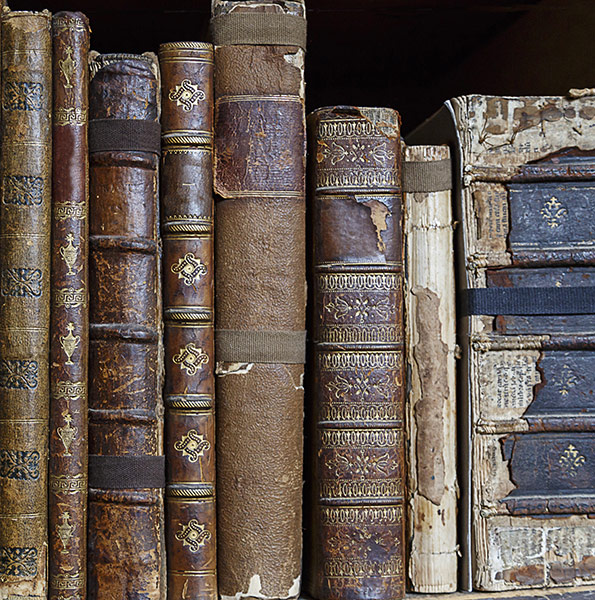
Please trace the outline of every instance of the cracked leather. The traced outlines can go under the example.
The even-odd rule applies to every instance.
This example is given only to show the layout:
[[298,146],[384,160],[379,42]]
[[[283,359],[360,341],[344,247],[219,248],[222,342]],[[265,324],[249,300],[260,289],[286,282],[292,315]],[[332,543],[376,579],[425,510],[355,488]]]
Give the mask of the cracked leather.
[[[229,45],[215,48],[215,112],[216,270],[216,329],[276,331],[302,331],[305,327],[305,155],[304,104],[300,93],[304,72],[286,59],[303,53],[294,46],[263,46]],[[244,364],[217,362],[217,475],[219,592],[222,597],[239,595],[263,598],[287,598],[298,597],[301,565],[302,429],[303,409],[302,364],[254,364],[247,355]],[[213,17],[233,10],[286,11],[305,17],[303,2],[216,2],[213,8]]]

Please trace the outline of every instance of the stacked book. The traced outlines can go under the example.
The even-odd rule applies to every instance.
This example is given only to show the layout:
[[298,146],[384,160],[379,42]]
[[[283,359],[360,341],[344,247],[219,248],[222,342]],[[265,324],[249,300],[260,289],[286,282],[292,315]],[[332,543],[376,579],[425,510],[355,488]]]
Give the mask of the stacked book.
[[591,90],[572,90],[567,97],[459,96],[403,140],[399,113],[391,108],[325,107],[305,117],[306,10],[303,0],[213,0],[211,42],[164,42],[155,54],[100,54],[90,51],[90,24],[82,13],[3,11],[1,24],[0,229],[0,600],[190,600],[291,600],[306,592],[316,600],[397,600],[409,592],[499,591],[586,586],[595,583],[594,323],[595,99]]

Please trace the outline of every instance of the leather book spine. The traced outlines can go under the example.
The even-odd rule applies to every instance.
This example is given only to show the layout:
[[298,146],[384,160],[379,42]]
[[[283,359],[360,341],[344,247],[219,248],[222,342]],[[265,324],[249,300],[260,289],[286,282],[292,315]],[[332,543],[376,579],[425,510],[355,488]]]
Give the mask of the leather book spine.
[[456,468],[455,309],[453,230],[451,200],[452,173],[448,146],[406,146],[404,150],[403,177],[404,223],[406,255],[406,343],[409,384],[407,406],[408,468],[408,575],[412,591],[420,593],[444,593],[457,591],[457,491]]
[[380,108],[332,107],[316,110],[308,118],[312,173],[313,301],[313,432],[309,450],[314,458],[314,499],[311,514],[308,553],[312,558],[307,578],[309,594],[320,600],[396,599],[403,597],[405,589],[404,520],[405,469],[404,452],[404,390],[403,259],[400,120],[396,110]]
[[132,600],[157,600],[165,597],[164,507],[163,412],[161,393],[162,375],[160,264],[158,230],[158,175],[160,144],[159,110],[160,88],[157,58],[153,54],[137,55],[107,54],[92,57],[89,101],[90,201],[90,266],[89,434],[88,595],[92,599],[125,598]]
[[167,460],[166,487],[166,543],[168,559],[167,593],[170,600],[196,599],[216,600],[215,427],[214,401],[213,242],[212,149],[213,129],[213,48],[211,44],[194,42],[175,42],[160,45],[159,53],[162,87],[161,227],[163,244],[163,287],[165,378],[164,398],[166,427],[165,452]]
[[52,98],[51,59],[51,17],[50,13],[12,12],[5,8],[2,17],[2,114],[0,172],[2,189],[0,205],[0,599],[25,597],[39,599],[47,597],[47,571],[48,549],[47,513],[49,394],[50,243],[51,195],[51,120]]
[[[215,146],[214,155],[216,291],[217,465],[218,584],[221,597],[298,598],[300,588],[302,533],[303,376],[305,356],[305,145],[303,61],[304,51],[295,35],[286,35],[294,25],[299,32],[305,28],[305,9],[303,1],[266,1],[260,3],[214,0],[212,13],[215,47]],[[279,36],[271,36],[275,23],[285,23]]]
[[87,18],[81,13],[62,12],[54,15],[52,21],[53,63],[52,252],[52,288],[59,299],[64,290],[82,291],[86,299],[75,306],[59,302],[52,307],[50,335],[50,396],[49,521],[49,600],[84,600],[86,596],[87,486],[87,371],[89,322],[88,309],[88,78],[89,26]]

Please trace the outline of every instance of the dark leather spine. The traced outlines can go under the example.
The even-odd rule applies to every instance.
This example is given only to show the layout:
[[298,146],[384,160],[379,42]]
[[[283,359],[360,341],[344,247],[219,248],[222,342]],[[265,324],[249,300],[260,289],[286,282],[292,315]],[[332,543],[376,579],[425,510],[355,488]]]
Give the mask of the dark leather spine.
[[[217,393],[217,471],[218,583],[221,596],[255,596],[263,599],[297,597],[300,591],[303,390],[305,309],[305,142],[303,87],[303,50],[295,46],[235,44],[215,46],[215,59],[215,210]],[[269,14],[290,13],[298,20],[306,18],[303,2],[230,2],[217,0],[213,5],[213,18],[233,12]],[[290,354],[301,354],[288,360]]]
[[[156,600],[164,597],[164,586],[163,489],[138,484],[133,488],[120,488],[113,483],[120,474],[106,469],[92,470],[94,457],[125,456],[131,465],[136,457],[146,458],[163,454],[163,412],[161,396],[161,304],[159,283],[158,200],[158,152],[134,149],[123,138],[95,147],[90,142],[90,331],[89,384],[89,498],[88,595],[92,599],[125,598],[132,600]],[[92,59],[89,104],[91,129],[95,126],[94,120],[123,120],[133,123],[158,121],[159,76],[155,55],[97,55]],[[130,473],[138,482],[143,473]],[[104,150],[105,146],[124,149]]]
[[320,600],[396,599],[404,596],[404,453],[403,404],[404,392],[402,240],[399,115],[393,109],[336,107],[319,109],[309,116],[312,167],[313,305],[314,356],[313,360],[314,432],[311,439],[315,481],[309,538],[310,565],[307,578],[310,594]]
[[86,596],[87,486],[87,372],[89,320],[88,299],[88,78],[89,23],[82,13],[61,12],[52,17],[53,48],[53,104],[52,290],[82,290],[85,300],[75,306],[59,302],[52,307],[50,336],[50,396],[49,529],[49,600],[84,600]]
[[49,13],[12,12],[5,8],[2,17],[2,114],[0,171],[2,190],[0,206],[0,598],[25,597],[39,599],[47,597],[47,481],[49,398],[50,231],[51,205],[51,122],[52,96],[51,63],[51,17]]
[[161,45],[159,55],[162,84],[161,228],[163,241],[163,283],[165,374],[165,388],[167,480],[166,493],[166,543],[168,559],[168,599],[217,600],[216,565],[214,363],[213,300],[213,207],[212,184],[213,78],[213,48],[211,44],[192,42],[175,42]]

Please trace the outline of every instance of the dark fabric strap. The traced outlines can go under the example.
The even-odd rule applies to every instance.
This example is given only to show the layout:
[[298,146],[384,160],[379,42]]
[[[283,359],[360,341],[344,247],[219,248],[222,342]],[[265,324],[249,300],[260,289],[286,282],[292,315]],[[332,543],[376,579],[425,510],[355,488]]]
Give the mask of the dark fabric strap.
[[595,287],[550,287],[548,288],[487,288],[462,290],[459,299],[459,316],[478,315],[554,315],[595,314]]
[[165,487],[165,456],[133,456],[129,455],[117,456],[89,455],[89,488],[118,489],[161,488]]
[[211,34],[213,43],[217,46],[226,45],[284,45],[297,46],[306,49],[307,35],[307,28],[305,18],[294,15],[279,13],[245,12],[234,12],[224,15],[216,16],[211,19]]
[[296,364],[305,364],[306,336],[306,331],[251,331],[218,329],[216,333],[216,361],[247,363]]
[[452,167],[450,158],[436,161],[419,161],[403,162],[403,191],[411,193],[420,192],[437,192],[452,189]]
[[118,119],[96,119],[89,122],[89,152],[120,151],[139,151],[160,154],[161,150],[161,127],[159,122],[150,120]]

